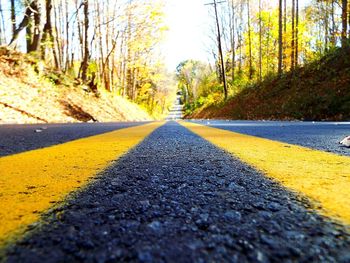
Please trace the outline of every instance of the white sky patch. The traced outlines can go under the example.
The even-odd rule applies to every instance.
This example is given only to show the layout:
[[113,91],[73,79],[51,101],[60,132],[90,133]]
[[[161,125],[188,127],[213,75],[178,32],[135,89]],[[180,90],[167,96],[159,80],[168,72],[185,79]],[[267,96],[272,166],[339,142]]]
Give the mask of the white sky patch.
[[164,44],[163,49],[164,55],[166,60],[166,64],[170,70],[174,70],[179,63],[187,59],[206,60],[210,57],[210,54],[207,47],[211,45],[211,41],[209,38],[208,29],[210,29],[211,25],[210,23],[214,23],[211,18],[209,18],[208,10],[211,6],[205,6],[204,4],[211,1],[197,0],[168,0],[166,6],[166,21],[169,26],[169,31],[167,34],[167,38]]
[[[166,22],[169,26],[169,32],[167,32],[167,38],[163,45],[163,51],[165,58],[165,62],[169,70],[174,70],[179,63],[185,60],[190,59],[200,60],[205,62],[214,60],[210,51],[215,44],[210,36],[215,25],[215,21],[212,15],[212,6],[204,5],[213,2],[212,0],[166,0]],[[276,8],[278,7],[278,1],[274,0],[272,3],[267,0],[262,0],[264,5],[269,3]],[[311,2],[311,0],[300,0],[300,7],[301,9]],[[252,1],[252,5],[257,4],[257,1]],[[290,8],[290,4],[288,1],[288,8]]]

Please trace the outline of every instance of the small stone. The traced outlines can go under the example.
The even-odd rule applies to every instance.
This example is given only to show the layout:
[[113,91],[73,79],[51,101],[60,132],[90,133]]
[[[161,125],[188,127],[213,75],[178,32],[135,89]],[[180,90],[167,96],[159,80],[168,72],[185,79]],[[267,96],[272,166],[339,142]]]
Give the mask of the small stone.
[[195,222],[198,228],[202,230],[208,229],[210,225],[209,219],[209,215],[208,213],[204,213],[199,215],[199,220],[198,218]]
[[109,215],[108,218],[109,220],[114,221],[116,218],[116,216],[114,215]]
[[228,189],[231,191],[236,191],[241,192],[245,191],[245,188],[240,185],[236,184],[235,182],[231,182],[228,186]]
[[256,254],[256,260],[257,262],[266,263],[270,262],[266,255],[260,251],[257,251]]
[[279,204],[275,202],[272,202],[268,204],[267,207],[270,211],[275,212],[280,211],[282,209],[280,204]]
[[280,246],[278,241],[266,235],[262,235],[261,238],[262,243],[263,243],[267,245],[272,249],[278,249]]
[[242,218],[241,213],[237,211],[232,210],[230,211],[226,211],[224,215],[225,219],[228,221],[233,223],[240,222]]
[[150,207],[151,206],[149,200],[142,200],[144,201],[140,201],[140,203],[143,209],[146,209]]
[[192,250],[196,250],[201,248],[202,246],[203,248],[203,242],[202,242],[199,240],[195,240],[191,242],[186,245],[186,246]]
[[265,211],[259,211],[258,215],[260,215],[258,216],[266,220],[270,220],[272,217],[273,216],[271,212]]
[[191,229],[193,232],[197,232],[198,231],[198,227],[196,226],[192,226]]
[[211,225],[209,228],[209,230],[213,233],[219,233],[220,231],[220,229],[215,225]]
[[113,180],[111,183],[112,186],[117,186],[121,184],[117,181],[119,180]]
[[154,221],[149,224],[148,225],[149,228],[156,232],[160,232],[162,229],[162,224],[158,221]]
[[200,218],[204,221],[208,221],[209,217],[209,214],[207,213],[203,213],[205,214],[200,214]]
[[153,259],[153,257],[150,251],[141,251],[139,252],[138,253],[138,260],[141,262],[151,262],[155,261]]

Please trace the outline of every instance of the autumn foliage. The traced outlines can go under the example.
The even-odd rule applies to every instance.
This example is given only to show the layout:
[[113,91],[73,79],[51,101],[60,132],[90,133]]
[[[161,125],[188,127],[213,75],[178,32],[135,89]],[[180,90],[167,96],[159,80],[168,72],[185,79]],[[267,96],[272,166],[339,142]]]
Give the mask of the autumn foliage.
[[350,48],[340,48],[331,52],[322,58],[295,70],[295,72],[291,72],[284,74],[279,78],[277,76],[265,79],[262,83],[253,85],[243,90],[235,96],[225,103],[215,103],[203,105],[187,116],[189,118],[207,118],[230,119],[245,119],[254,120],[258,119],[275,120],[279,119],[292,120],[350,120],[350,58],[348,54],[350,53]]

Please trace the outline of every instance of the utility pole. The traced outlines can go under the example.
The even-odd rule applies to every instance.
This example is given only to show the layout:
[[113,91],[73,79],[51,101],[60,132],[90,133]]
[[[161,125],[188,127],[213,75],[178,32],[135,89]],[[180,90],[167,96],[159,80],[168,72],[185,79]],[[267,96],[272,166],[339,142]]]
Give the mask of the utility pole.
[[217,4],[223,3],[226,1],[217,2],[216,3],[216,0],[213,1],[215,2],[211,3],[205,5],[210,5],[214,6],[215,14],[217,29],[217,36],[219,52],[221,68],[222,73],[222,77],[224,88],[224,99],[227,100],[228,96],[227,82],[226,79],[225,65],[224,62],[222,46],[221,39],[221,33],[219,21],[217,8]]

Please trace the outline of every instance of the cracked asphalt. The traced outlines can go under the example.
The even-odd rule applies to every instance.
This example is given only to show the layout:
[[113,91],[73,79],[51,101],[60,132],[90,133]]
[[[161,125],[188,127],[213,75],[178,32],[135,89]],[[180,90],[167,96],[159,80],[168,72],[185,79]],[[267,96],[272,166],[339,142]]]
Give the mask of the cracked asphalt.
[[44,214],[41,223],[32,225],[24,238],[7,248],[5,262],[350,262],[350,237],[347,227],[317,214],[307,199],[296,195],[280,185],[174,122],[169,122],[152,134],[133,150],[120,159],[82,190],[69,196],[68,200]]

